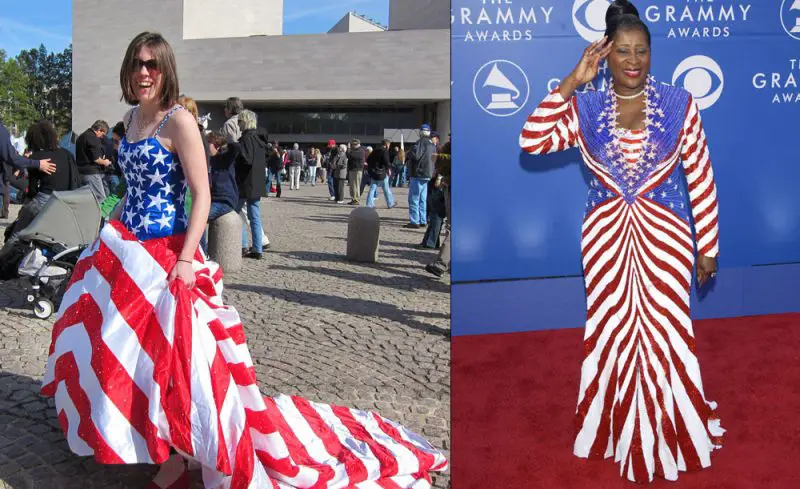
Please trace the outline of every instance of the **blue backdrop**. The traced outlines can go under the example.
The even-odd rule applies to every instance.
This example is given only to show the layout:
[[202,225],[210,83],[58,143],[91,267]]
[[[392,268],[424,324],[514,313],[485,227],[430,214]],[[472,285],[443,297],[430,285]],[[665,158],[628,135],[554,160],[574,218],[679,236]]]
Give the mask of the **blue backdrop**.
[[[464,334],[581,326],[583,314],[580,250],[580,228],[586,201],[587,174],[576,149],[549,156],[530,156],[520,151],[517,140],[525,120],[545,95],[573,69],[587,43],[602,36],[607,0],[452,0],[452,112],[455,160],[453,179],[453,334]],[[658,80],[687,88],[701,107],[718,188],[721,270],[715,283],[692,300],[696,317],[715,317],[800,310],[800,249],[800,87],[800,0],[772,0],[693,2],[684,0],[640,1],[634,3],[653,34],[652,73]],[[593,88],[603,88],[602,72]],[[501,285],[486,282],[515,280]],[[756,282],[765,286],[750,290]]]

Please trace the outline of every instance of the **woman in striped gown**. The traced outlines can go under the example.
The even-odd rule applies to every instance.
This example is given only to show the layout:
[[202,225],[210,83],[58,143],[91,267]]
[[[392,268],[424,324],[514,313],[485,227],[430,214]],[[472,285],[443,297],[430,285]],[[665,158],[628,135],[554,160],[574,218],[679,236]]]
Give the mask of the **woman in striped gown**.
[[[695,254],[691,223],[693,217],[697,252],[697,279],[700,286],[716,275],[717,237],[717,194],[698,106],[686,90],[658,83],[650,76],[650,33],[630,2],[614,1],[608,11],[606,37],[588,46],[575,70],[543,100],[528,119],[520,135],[520,146],[528,153],[543,154],[577,147],[592,175],[582,233],[582,255],[587,301],[585,351],[576,416],[575,456],[586,458],[611,458],[620,463],[621,476],[637,482],[652,482],[654,474],[669,480],[677,480],[679,471],[696,471],[710,465],[710,453],[721,445],[723,431],[715,414],[716,404],[705,399],[689,311],[690,289]],[[607,58],[612,78],[608,91],[576,93],[577,88],[595,78],[601,60]]]

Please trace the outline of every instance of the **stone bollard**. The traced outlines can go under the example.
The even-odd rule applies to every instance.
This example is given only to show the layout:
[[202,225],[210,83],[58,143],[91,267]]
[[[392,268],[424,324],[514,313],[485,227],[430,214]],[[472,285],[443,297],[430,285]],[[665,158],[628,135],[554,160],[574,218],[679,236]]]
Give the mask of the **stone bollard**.
[[347,259],[353,261],[374,263],[378,260],[380,225],[379,216],[376,210],[372,208],[360,207],[353,210],[350,214],[348,219],[347,242]]
[[242,263],[241,243],[242,225],[242,221],[239,215],[235,212],[229,212],[209,223],[208,238],[208,253],[211,258],[220,265],[225,273],[231,272],[235,272],[241,269]]

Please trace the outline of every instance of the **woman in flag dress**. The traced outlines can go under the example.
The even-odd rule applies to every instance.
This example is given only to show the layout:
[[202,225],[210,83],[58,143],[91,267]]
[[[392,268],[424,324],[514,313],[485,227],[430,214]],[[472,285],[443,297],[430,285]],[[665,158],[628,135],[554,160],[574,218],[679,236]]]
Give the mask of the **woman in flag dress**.
[[[127,138],[120,143],[119,162],[127,182],[127,194],[96,242],[80,257],[56,320],[41,393],[55,398],[57,415],[72,452],[108,464],[148,463],[162,465],[150,488],[189,488],[187,463],[201,467],[205,488],[429,488],[430,472],[446,469],[447,461],[441,453],[407,428],[374,414],[287,396],[265,397],[260,394],[239,314],[222,302],[222,271],[197,250],[211,204],[205,154],[195,118],[176,103],[179,93],[176,63],[170,46],[160,34],[142,33],[130,43],[121,66],[120,83],[124,100],[135,107],[124,116]],[[194,199],[189,212],[184,207],[187,188]]]
[[[589,45],[575,70],[539,104],[525,124],[519,139],[523,151],[539,155],[577,147],[592,175],[582,233],[582,257],[587,300],[587,316],[584,345],[585,349],[577,408],[574,452],[578,457],[598,459],[611,458],[620,463],[621,476],[637,482],[652,482],[654,475],[675,481],[680,471],[697,471],[710,465],[710,453],[721,446],[723,431],[715,414],[716,404],[706,400],[697,359],[689,306],[695,243],[697,248],[697,280],[700,286],[716,275],[717,239],[717,194],[699,109],[686,90],[655,82],[650,73],[650,33],[628,1],[614,1],[606,15],[606,37]],[[596,78],[600,61],[607,57],[612,79],[607,91],[575,92],[578,87]],[[697,240],[693,243],[691,217]]]

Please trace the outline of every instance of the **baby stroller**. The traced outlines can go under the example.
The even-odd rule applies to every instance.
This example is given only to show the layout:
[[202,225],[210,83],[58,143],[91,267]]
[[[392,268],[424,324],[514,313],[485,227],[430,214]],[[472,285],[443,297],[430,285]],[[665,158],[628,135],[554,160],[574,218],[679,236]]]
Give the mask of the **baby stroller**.
[[32,286],[27,298],[28,302],[32,304],[35,316],[42,319],[47,319],[57,310],[77,261],[83,251],[92,244],[99,234],[102,221],[99,205],[92,192],[88,187],[75,190],[54,193],[32,222],[18,234],[20,242],[29,243],[30,250],[20,263],[18,271],[20,277],[29,276]]

